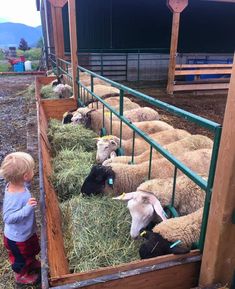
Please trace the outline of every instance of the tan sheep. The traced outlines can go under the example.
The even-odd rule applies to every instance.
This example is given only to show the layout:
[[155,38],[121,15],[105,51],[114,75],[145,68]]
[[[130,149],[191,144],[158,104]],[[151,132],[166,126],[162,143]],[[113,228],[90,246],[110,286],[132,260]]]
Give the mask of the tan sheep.
[[[97,143],[97,154],[96,159],[98,163],[102,163],[110,157],[111,153],[116,151],[119,147],[121,141],[115,136],[104,137],[99,139]],[[161,145],[165,145],[176,141],[184,138],[190,136],[190,134],[184,130],[177,129],[167,130],[158,132],[148,136],[157,142]],[[135,150],[134,154],[139,155],[145,152],[150,152],[150,145],[143,139],[135,139]],[[132,139],[127,140],[122,140],[122,147],[124,150],[125,155],[130,156],[132,153]]]
[[[203,190],[190,179],[185,174],[176,178],[175,197],[174,202],[174,206],[180,215],[186,215],[196,211],[200,208],[204,206],[205,196],[205,191]],[[167,205],[171,205],[173,188],[173,178],[168,178],[166,179],[154,179],[147,181],[143,183],[137,188],[137,193],[141,192],[152,193],[160,202],[163,207],[166,207]],[[203,178],[207,179],[206,177]]]
[[[116,88],[111,86],[99,84],[97,84],[93,86],[94,91],[93,89],[94,94],[95,94],[102,98],[102,99],[110,96],[119,95],[120,92],[119,89]],[[88,93],[88,95],[85,91],[86,96],[85,99],[86,102],[93,100],[92,95]],[[91,90],[91,86],[87,86],[87,89]]]
[[[189,136],[179,140],[163,146],[166,150],[167,150],[172,154],[176,156],[185,152],[196,150],[204,148],[212,148],[213,146],[213,141],[207,137],[202,135],[193,135]],[[126,156],[121,156],[117,157],[111,158],[104,162],[104,165],[107,165],[111,163],[126,163],[126,164],[130,163],[132,159],[130,157]],[[133,159],[135,164],[139,164],[148,160],[149,158],[149,151],[146,151],[141,154],[137,156]],[[152,158],[153,159],[159,159],[163,157],[158,151],[154,150],[153,149]]]
[[[72,121],[76,123],[88,124],[90,124],[86,126],[92,129],[96,132],[98,133],[103,126],[103,110],[101,109],[97,110],[86,107],[84,108],[79,108],[72,119]],[[124,116],[128,118],[130,122],[132,122],[139,121],[137,122],[149,120],[158,119],[158,113],[155,111],[147,107],[128,110],[130,109],[132,105],[138,105],[134,103],[127,103],[124,107]],[[106,111],[104,115],[104,122],[105,120],[104,126],[109,128],[110,126],[110,116],[109,112]],[[118,119],[117,117],[113,115],[113,119]],[[119,125],[118,123],[116,126]],[[117,109],[119,108],[118,106]]]
[[[114,183],[113,188],[106,184],[104,191],[106,194],[117,195],[124,192],[131,192],[136,191],[137,187],[147,179],[149,167],[149,162],[145,162],[138,165],[131,165],[121,164],[115,163],[110,165],[115,174],[115,179]],[[194,151],[185,153],[177,157],[177,159],[190,169],[198,174],[207,176],[209,171],[211,156],[211,149],[202,149]],[[175,167],[171,162],[164,158],[165,159],[155,160],[152,163],[151,178],[156,178],[165,179],[173,176]],[[178,177],[183,173],[178,169]]]
[[[112,106],[119,107],[120,97],[118,96],[114,96],[105,99],[105,102]],[[89,108],[93,109],[101,109],[103,108],[103,104],[102,103],[98,101],[94,101],[88,105]],[[130,103],[134,105],[134,104],[137,106],[132,108],[136,108],[140,107],[139,105],[133,102],[128,98],[127,97],[123,97],[124,107],[125,110],[125,105],[129,104]],[[105,106],[104,108],[107,110]]]

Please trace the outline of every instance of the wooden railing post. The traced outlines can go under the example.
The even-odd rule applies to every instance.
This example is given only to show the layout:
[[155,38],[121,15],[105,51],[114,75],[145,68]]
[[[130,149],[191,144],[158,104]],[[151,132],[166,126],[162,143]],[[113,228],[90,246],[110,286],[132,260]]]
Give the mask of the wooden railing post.
[[220,283],[224,285],[231,285],[233,275],[235,268],[235,226],[233,218],[235,207],[235,128],[234,124],[235,120],[235,63],[234,61],[232,72],[227,101],[220,146],[212,196],[208,221],[206,237],[202,261],[199,285],[206,286],[215,283]]
[[77,100],[78,96],[78,87],[76,82],[77,78],[77,74],[78,58],[77,54],[78,50],[77,32],[77,28],[76,23],[77,25],[76,16],[76,0],[68,0],[69,21],[70,35],[71,58],[72,75],[73,79],[72,78],[73,88],[73,94],[75,99]]
[[49,0],[51,4],[52,21],[54,40],[55,38],[55,53],[57,58],[61,58],[64,59],[64,36],[63,25],[62,10],[63,6],[67,3],[67,0]]
[[167,5],[169,8],[173,13],[172,24],[171,43],[170,52],[170,56],[168,72],[168,76],[167,93],[169,94],[173,94],[174,82],[174,77],[176,62],[177,51],[178,43],[179,28],[180,20],[180,13],[186,8],[188,4],[188,0],[167,0]]

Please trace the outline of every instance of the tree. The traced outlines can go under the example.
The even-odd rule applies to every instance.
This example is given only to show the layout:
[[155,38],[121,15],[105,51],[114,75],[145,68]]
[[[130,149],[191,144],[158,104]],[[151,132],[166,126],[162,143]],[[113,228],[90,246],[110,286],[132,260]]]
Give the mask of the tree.
[[25,51],[30,49],[27,42],[24,38],[21,38],[18,49]]
[[43,48],[43,39],[41,36],[36,45],[36,48]]

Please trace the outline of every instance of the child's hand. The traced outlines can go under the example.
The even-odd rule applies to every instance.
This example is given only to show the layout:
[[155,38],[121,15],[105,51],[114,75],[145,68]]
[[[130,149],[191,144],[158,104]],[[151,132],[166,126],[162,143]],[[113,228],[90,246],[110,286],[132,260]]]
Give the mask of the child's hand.
[[30,198],[28,201],[28,205],[33,206],[31,207],[35,207],[37,204],[37,202],[35,198]]

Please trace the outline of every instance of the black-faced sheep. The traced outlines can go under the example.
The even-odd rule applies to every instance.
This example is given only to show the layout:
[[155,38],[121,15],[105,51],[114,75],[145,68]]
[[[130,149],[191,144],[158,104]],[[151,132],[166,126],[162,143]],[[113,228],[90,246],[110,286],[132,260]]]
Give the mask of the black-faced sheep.
[[[145,259],[159,256],[172,253],[176,254],[187,253],[193,244],[199,240],[202,220],[203,207],[195,212],[185,216],[169,219],[157,225],[153,228],[153,232],[147,232],[147,234],[141,234],[146,240],[141,246],[139,252],[141,258]],[[175,250],[171,250],[177,242],[179,245],[179,249]],[[138,233],[137,235],[134,235],[131,237],[135,238],[140,234]]]
[[175,255],[181,254],[185,254],[191,251],[187,248],[180,247],[178,246],[178,242],[173,243],[164,238],[159,234],[155,233],[151,231],[141,230],[140,234],[145,240],[141,245],[139,250],[139,254],[141,259],[147,259],[164,255],[171,254],[177,254]]
[[56,86],[60,84],[65,84],[65,82],[63,74],[56,77],[58,78],[56,79],[51,82],[51,86]]
[[[106,185],[103,191],[103,193],[115,196],[123,192],[130,192],[135,191],[140,184],[146,181],[148,174],[149,166],[149,162],[145,162],[138,165],[113,164],[109,167],[103,166],[99,166],[99,173],[106,175],[108,169],[112,174],[112,171],[115,175],[115,179],[111,187],[106,181]],[[199,174],[203,175],[207,175],[209,170],[211,155],[211,149],[202,149],[195,151],[186,153],[181,155],[176,158],[193,171]],[[174,165],[166,159],[152,161],[151,178],[168,178],[174,176]],[[89,174],[89,179],[86,179],[83,185],[84,190],[83,191],[84,194],[92,194],[93,192],[92,187],[89,183],[92,178],[92,173]],[[179,170],[178,175],[182,174]],[[94,173],[96,167],[94,167]]]
[[[168,150],[171,154],[176,155],[176,156],[185,152],[196,150],[204,148],[212,148],[213,144],[213,141],[207,137],[202,135],[191,135],[189,136],[179,140],[163,146],[166,150]],[[127,164],[131,162],[131,158],[127,156],[118,156],[120,157],[111,158],[103,162],[104,165],[108,165],[111,163],[123,163]],[[146,151],[141,154],[137,156],[133,159],[135,164],[139,164],[148,160],[149,158],[149,151]],[[153,150],[152,157],[152,159],[158,159],[163,158],[161,154],[155,150]]]
[[[96,160],[98,163],[102,163],[110,157],[111,153],[116,151],[120,145],[120,141],[118,137],[114,136],[104,137],[99,139],[97,143],[97,151]],[[161,145],[165,145],[171,143],[189,136],[191,136],[190,133],[180,129],[173,129],[171,130],[164,130],[148,136],[150,137]],[[135,150],[134,154],[139,155],[145,152],[150,152],[150,145],[144,140],[139,138],[135,140]],[[122,140],[122,147],[124,150],[125,155],[129,156],[132,155],[132,147],[133,143],[131,138],[128,140]]]

